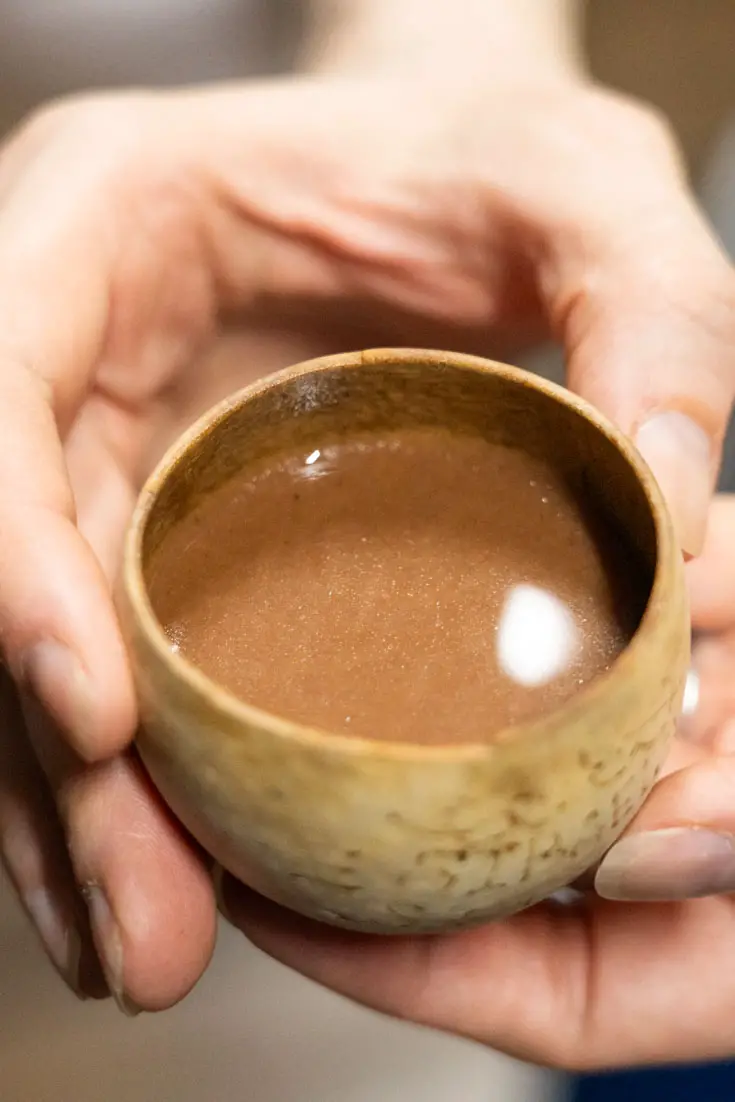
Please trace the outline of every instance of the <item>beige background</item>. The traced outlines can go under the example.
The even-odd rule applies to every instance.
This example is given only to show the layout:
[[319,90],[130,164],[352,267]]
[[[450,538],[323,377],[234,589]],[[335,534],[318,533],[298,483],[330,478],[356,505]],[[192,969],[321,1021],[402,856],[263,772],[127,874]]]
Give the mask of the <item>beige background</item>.
[[729,112],[735,108],[735,65],[733,51],[735,40],[735,2],[731,0],[589,0],[587,38],[593,71],[599,79],[652,102],[667,113],[675,125],[694,170],[698,172]]

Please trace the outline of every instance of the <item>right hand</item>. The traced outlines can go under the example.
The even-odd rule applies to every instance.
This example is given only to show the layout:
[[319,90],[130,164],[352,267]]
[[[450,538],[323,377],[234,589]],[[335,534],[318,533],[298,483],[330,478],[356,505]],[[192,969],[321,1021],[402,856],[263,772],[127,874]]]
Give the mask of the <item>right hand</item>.
[[714,501],[708,538],[702,557],[688,567],[696,638],[693,662],[701,678],[701,704],[687,726],[688,741],[677,744],[669,768],[619,842],[608,853],[596,875],[596,889],[572,906],[538,905],[505,920],[447,936],[381,938],[338,930],[301,918],[261,898],[227,876],[223,881],[224,905],[230,919],[257,947],[316,981],[378,1011],[466,1037],[534,1063],[587,1072],[634,1065],[731,1059],[735,1050],[733,1027],[735,944],[735,712],[735,495],[719,495]]

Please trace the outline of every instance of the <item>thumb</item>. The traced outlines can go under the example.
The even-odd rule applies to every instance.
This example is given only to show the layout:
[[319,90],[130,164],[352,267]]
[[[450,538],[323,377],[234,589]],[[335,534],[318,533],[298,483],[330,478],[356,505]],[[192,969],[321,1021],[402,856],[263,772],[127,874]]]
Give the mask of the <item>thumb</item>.
[[659,782],[624,838],[611,848],[597,871],[595,885],[597,893],[608,899],[636,901],[671,901],[735,892],[735,808],[731,799],[735,781],[735,757],[714,755],[705,762],[683,769]]
[[710,501],[716,481],[722,444],[735,391],[735,275],[677,174],[656,166],[652,178],[624,200],[610,198],[607,215],[600,209],[570,263],[565,256],[551,306],[559,321],[567,353],[569,385],[608,415],[631,436],[656,477],[667,500],[683,551],[693,557],[702,551]]

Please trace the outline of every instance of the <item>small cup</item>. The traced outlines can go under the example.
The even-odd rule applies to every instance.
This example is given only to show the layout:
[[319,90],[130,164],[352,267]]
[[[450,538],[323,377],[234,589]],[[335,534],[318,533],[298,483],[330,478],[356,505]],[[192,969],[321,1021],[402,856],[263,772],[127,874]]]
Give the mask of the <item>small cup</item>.
[[[126,540],[121,609],[139,695],[141,724],[137,747],[154,783],[186,828],[228,871],[267,897],[312,918],[354,930],[387,934],[447,931],[494,920],[527,907],[569,884],[598,861],[628,824],[653,786],[680,714],[689,655],[689,622],[682,559],[664,502],[653,477],[630,442],[589,405],[563,389],[511,367],[464,355],[403,349],[333,356],[298,365],[247,388],[210,411],[170,449],[143,489]],[[150,562],[170,531],[199,501],[240,470],[286,448],[317,446],[324,436],[421,424],[471,430],[544,459],[622,525],[650,591],[641,621],[630,642],[608,671],[586,685],[566,704],[530,722],[489,734],[488,741],[436,746],[386,742],[310,729],[253,707],[216,684],[172,648],[150,604],[146,582]]]

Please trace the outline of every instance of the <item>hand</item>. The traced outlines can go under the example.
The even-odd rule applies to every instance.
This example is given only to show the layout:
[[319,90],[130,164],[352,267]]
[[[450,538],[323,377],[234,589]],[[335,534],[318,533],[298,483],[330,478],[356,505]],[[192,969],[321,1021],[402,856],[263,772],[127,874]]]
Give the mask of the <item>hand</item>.
[[669,775],[659,783],[622,842],[612,849],[597,875],[597,889],[605,895],[639,902],[611,902],[591,892],[569,907],[546,903],[498,924],[451,936],[412,938],[363,937],[329,929],[286,913],[226,877],[223,886],[223,910],[259,948],[316,980],[380,1011],[468,1037],[530,1061],[577,1071],[634,1064],[723,1058],[734,1052],[732,1013],[735,995],[735,896],[695,897],[735,891],[735,759],[732,755],[735,731],[735,573],[732,550],[735,545],[735,496],[716,501],[707,548],[691,574],[696,625],[703,632],[697,650],[701,667],[704,723],[690,733],[708,744],[681,748]]
[[[66,103],[42,113],[14,137],[0,159],[0,488],[0,645],[21,701],[8,700],[0,749],[0,832],[5,864],[57,967],[78,990],[103,992],[91,940],[102,959],[107,983],[122,1005],[158,1010],[183,996],[205,967],[213,945],[215,908],[207,866],[164,809],[127,747],[136,723],[134,695],[110,595],[124,527],[141,480],[163,447],[202,407],[256,373],[305,355],[383,344],[453,347],[511,357],[529,340],[553,333],[566,345],[570,382],[633,434],[645,423],[643,444],[671,498],[686,549],[696,552],[734,381],[733,277],[687,194],[672,143],[648,112],[558,77],[546,77],[534,87],[506,81],[471,92],[461,83],[377,79],[296,81],[182,93],[112,96]],[[443,1025],[466,1029],[456,989],[442,1004]],[[232,358],[220,350],[234,319],[248,338]],[[392,983],[384,976],[373,997],[390,1008]],[[506,930],[533,928],[547,921],[534,913]],[[523,1045],[511,1033],[493,1038],[512,1049]],[[402,972],[408,984],[421,982],[421,968]],[[432,1016],[425,1006],[404,1004],[407,1013]],[[76,887],[89,905],[91,932]]]

